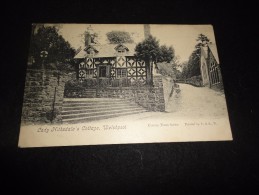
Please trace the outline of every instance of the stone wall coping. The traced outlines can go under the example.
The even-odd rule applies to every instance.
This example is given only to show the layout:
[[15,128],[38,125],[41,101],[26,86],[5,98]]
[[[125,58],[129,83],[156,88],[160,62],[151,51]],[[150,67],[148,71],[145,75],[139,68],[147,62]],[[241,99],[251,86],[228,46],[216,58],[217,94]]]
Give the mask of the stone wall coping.
[[131,86],[133,87],[106,87],[106,89],[114,90],[119,89],[124,89],[133,90],[144,89],[148,89],[151,87],[145,86],[135,87]]

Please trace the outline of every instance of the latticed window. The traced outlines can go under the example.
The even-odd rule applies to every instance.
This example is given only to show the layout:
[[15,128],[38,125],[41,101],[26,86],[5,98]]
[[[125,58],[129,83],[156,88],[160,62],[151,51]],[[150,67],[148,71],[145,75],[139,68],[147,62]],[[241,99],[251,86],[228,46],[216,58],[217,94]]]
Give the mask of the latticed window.
[[118,53],[119,54],[127,53],[125,52],[129,49],[123,45],[120,45],[116,47],[115,49]]
[[85,58],[85,60],[80,63],[79,66],[79,80],[82,81],[83,81],[88,78],[95,78],[96,76],[96,67],[94,63],[94,59],[92,58]]
[[120,49],[122,50],[118,50],[118,53],[125,53],[125,49]]
[[94,69],[86,69],[86,78],[93,78],[94,76]]
[[127,77],[127,69],[125,68],[121,69],[123,68],[119,69],[117,69],[117,78],[123,78]]

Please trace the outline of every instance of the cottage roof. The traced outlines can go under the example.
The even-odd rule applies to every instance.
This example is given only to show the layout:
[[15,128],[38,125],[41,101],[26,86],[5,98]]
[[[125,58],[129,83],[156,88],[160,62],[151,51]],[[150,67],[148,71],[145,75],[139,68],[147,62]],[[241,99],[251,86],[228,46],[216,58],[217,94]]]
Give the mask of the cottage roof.
[[206,59],[208,56],[208,47],[209,49],[212,53],[217,63],[219,64],[219,59],[217,49],[216,44],[211,43],[207,45],[209,46],[207,47],[208,46],[201,47],[202,49],[202,54]]
[[[135,48],[136,44],[132,44],[132,43],[130,44],[114,44],[94,45],[89,46],[89,47],[93,47],[97,52],[92,56],[93,58],[110,57],[115,57],[119,55],[116,50],[118,47],[123,45],[126,49],[127,48],[125,53],[123,54],[126,56],[134,56],[135,52]],[[84,58],[90,55],[88,54],[87,53],[86,49],[83,49],[73,58],[77,59]]]
[[208,48],[204,46],[205,47],[201,47],[201,51],[202,55],[206,58],[208,57]]
[[216,44],[209,44],[208,46],[214,57],[218,64],[219,64],[219,59],[217,49]]
[[163,74],[163,72],[165,73],[171,75],[173,78],[174,80],[176,77],[175,72],[172,68],[172,64],[171,63],[163,62],[159,62],[158,61],[157,66],[160,71],[162,71],[161,73]]

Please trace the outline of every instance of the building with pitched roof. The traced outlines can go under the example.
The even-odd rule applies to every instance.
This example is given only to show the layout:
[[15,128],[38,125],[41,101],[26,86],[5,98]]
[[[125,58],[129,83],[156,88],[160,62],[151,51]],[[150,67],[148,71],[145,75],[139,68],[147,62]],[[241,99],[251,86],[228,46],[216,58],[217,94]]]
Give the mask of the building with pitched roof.
[[[77,78],[80,83],[72,81],[67,83],[65,87],[64,94],[65,98],[96,98],[95,101],[101,101],[102,99],[106,99],[109,105],[113,104],[121,99],[134,103],[148,111],[165,111],[165,102],[164,97],[162,77],[160,74],[156,74],[156,70],[148,70],[146,63],[135,56],[135,50],[136,44],[132,43],[104,44],[99,44],[94,39],[94,32],[89,28],[85,36],[85,47],[78,49],[74,58],[77,66]],[[144,25],[145,39],[150,35],[150,28],[148,25]],[[122,114],[124,108],[120,108],[119,112]],[[135,113],[136,110],[131,110],[130,113]],[[149,80],[152,75],[152,82]],[[119,109],[115,106],[117,110]]]
[[215,44],[210,43],[203,47],[201,47],[200,67],[203,85],[212,88],[222,89],[223,88],[222,77],[220,68],[220,64],[216,46]]
[[134,56],[135,52],[135,48],[136,44],[132,43],[114,44],[101,44],[95,43],[92,37],[93,32],[89,31],[86,35],[85,42],[85,48],[78,51],[75,57],[74,57],[78,65],[78,79],[82,82],[88,79],[95,79],[99,81],[98,82],[106,80],[109,85],[111,85],[115,82],[124,81],[123,83],[129,85],[135,83],[145,85],[147,78],[147,72],[145,62],[141,60],[139,60]]

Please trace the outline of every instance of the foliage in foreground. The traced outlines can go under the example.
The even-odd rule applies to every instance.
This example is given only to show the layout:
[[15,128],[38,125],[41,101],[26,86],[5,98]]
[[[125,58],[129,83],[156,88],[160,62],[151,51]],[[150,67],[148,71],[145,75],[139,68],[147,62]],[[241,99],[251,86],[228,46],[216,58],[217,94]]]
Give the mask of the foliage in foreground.
[[[66,69],[66,70],[71,68],[69,64],[70,64],[72,58],[74,57],[75,51],[71,46],[58,32],[58,28],[55,26],[41,26],[41,27],[37,29],[37,32],[34,28],[34,31],[31,36],[30,55],[30,57],[32,61],[33,66],[40,66],[44,63],[49,68],[54,68],[55,65],[56,67],[57,68],[62,68]],[[42,54],[43,50],[44,51],[48,52],[43,57]]]

